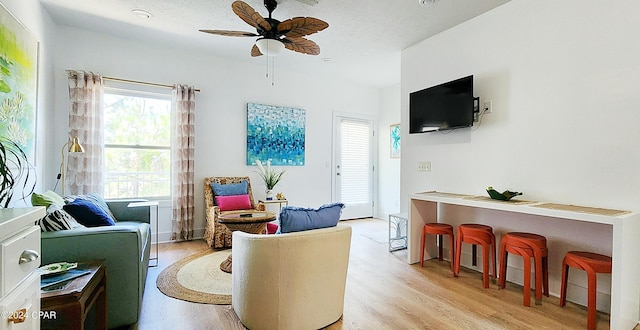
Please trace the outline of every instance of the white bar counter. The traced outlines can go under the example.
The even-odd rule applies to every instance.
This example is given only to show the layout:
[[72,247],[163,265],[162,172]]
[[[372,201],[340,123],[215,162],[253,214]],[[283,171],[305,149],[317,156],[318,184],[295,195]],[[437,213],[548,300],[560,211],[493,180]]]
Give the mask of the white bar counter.
[[[527,217],[536,216],[543,220],[539,224],[555,223],[564,228],[576,228],[575,236],[580,238],[579,228],[574,221],[604,225],[612,229],[602,231],[608,236],[601,239],[610,241],[613,266],[611,277],[611,304],[610,323],[611,329],[633,329],[640,320],[640,242],[640,214],[636,212],[568,205],[531,201],[514,200],[509,202],[493,200],[488,197],[445,193],[432,191],[433,192],[416,193],[409,196],[409,214],[408,263],[416,263],[420,261],[420,244],[422,228],[426,222],[443,222],[442,207],[450,205],[467,207],[479,210],[486,210],[506,212],[510,218]],[[582,242],[586,248],[591,242]]]

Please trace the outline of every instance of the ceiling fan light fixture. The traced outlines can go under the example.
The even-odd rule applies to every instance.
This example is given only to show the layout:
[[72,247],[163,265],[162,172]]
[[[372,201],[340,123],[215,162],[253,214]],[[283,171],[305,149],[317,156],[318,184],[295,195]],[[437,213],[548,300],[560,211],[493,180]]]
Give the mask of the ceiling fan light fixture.
[[285,48],[285,44],[278,40],[266,38],[263,38],[256,41],[256,45],[262,54],[269,56],[276,56],[282,52]]
[[427,6],[435,4],[436,0],[418,0],[419,5],[423,6]]

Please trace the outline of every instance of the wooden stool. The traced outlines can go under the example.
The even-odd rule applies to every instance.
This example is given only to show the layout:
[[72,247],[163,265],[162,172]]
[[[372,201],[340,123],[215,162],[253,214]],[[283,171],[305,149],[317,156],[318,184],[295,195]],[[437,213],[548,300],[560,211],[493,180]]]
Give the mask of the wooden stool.
[[493,258],[493,277],[496,278],[496,257],[495,236],[493,233],[492,227],[486,225],[476,224],[461,224],[458,228],[458,233],[456,241],[454,276],[458,276],[460,270],[461,248],[463,243],[473,244],[472,263],[475,266],[476,251],[475,249],[478,244],[483,247],[483,282],[484,288],[489,288],[489,266],[490,262],[489,251],[489,245],[491,246]]
[[569,251],[565,256],[562,263],[562,276],[560,302],[559,304],[561,307],[565,305],[566,301],[567,282],[569,267],[581,269],[586,271],[588,280],[588,314],[587,329],[596,329],[596,298],[597,288],[596,273],[612,273],[612,257],[594,253],[578,251]]
[[454,267],[454,239],[453,228],[451,225],[442,223],[426,223],[423,227],[421,243],[421,247],[420,264],[423,268],[424,261],[425,243],[425,239],[427,234],[437,235],[438,241],[438,258],[441,262],[443,259],[443,235],[450,235],[450,266],[453,273]]
[[535,268],[535,293],[536,305],[541,305],[543,290],[545,296],[549,296],[548,277],[548,251],[546,245],[546,238],[540,235],[529,233],[511,232],[503,235],[500,247],[500,255],[501,259],[500,266],[500,274],[499,278],[500,288],[505,288],[506,284],[506,274],[508,253],[516,254],[523,257],[524,265],[524,285],[523,290],[524,294],[523,301],[524,306],[530,307],[530,291],[531,263],[530,258],[534,258]]

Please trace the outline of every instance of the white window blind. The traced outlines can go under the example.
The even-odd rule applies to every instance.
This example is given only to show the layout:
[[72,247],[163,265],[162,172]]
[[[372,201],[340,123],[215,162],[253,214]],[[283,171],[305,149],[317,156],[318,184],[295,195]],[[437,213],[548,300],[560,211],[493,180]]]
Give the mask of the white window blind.
[[344,119],[340,123],[341,149],[340,180],[341,198],[341,202],[348,204],[370,203],[372,194],[370,178],[371,176],[371,160],[370,153],[371,135],[371,129],[368,122]]

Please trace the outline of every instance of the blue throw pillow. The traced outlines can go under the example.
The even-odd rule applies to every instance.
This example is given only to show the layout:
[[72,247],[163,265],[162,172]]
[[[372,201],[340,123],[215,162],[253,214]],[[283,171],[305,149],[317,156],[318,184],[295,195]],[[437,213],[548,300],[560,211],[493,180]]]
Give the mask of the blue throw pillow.
[[82,195],[66,195],[64,198],[67,203],[71,202],[77,199],[81,199],[89,201],[103,210],[111,218],[115,221],[117,221],[116,217],[113,214],[110,210],[104,198],[100,195],[96,193],[90,193]]
[[116,225],[115,224],[114,220],[105,212],[99,207],[90,201],[82,199],[77,199],[63,206],[63,209],[72,216],[81,224],[87,227],[110,226]]
[[246,180],[238,183],[228,184],[211,183],[210,185],[212,189],[215,196],[227,196],[240,195],[244,195],[248,194],[248,184]]
[[324,228],[336,226],[339,220],[344,203],[334,203],[321,206],[317,209],[295,207],[291,206],[286,206],[282,208],[279,219],[280,223],[279,231],[282,233],[295,232],[307,230]]

